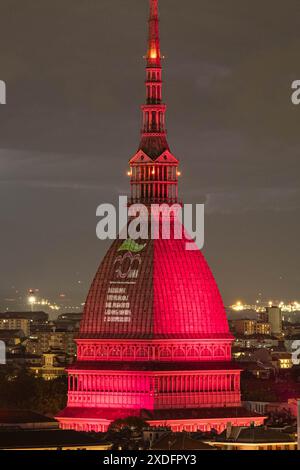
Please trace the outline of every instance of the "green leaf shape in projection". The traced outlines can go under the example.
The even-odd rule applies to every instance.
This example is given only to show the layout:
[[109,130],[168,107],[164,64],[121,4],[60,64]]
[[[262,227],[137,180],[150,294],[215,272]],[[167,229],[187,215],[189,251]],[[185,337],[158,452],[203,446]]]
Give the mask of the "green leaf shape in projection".
[[124,241],[120,247],[118,248],[118,252],[121,251],[127,251],[135,253],[139,253],[140,252],[145,248],[146,244],[140,245],[133,240],[129,239],[125,240]]

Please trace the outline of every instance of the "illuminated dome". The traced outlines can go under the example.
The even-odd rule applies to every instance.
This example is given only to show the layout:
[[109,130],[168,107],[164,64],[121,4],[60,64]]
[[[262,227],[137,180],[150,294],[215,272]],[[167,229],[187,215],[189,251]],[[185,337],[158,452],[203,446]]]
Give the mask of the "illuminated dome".
[[218,288],[210,269],[200,250],[186,251],[185,240],[160,240],[139,240],[139,243],[118,240],[113,243],[101,264],[91,286],[87,299],[79,336],[87,338],[137,338],[141,339],[162,338],[231,338],[224,308]]

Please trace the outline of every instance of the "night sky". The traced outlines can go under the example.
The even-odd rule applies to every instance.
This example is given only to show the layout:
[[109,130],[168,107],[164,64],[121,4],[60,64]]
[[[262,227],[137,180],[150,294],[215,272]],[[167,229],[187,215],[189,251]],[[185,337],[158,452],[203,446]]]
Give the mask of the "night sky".
[[[104,202],[115,202],[117,195],[127,193],[129,184],[126,175],[129,159],[138,148],[140,123],[139,105],[144,102],[144,62],[142,58],[146,51],[147,0],[0,0],[0,78],[7,82],[7,105],[0,108],[0,309],[5,307],[4,298],[12,296],[16,288],[23,292],[30,288],[39,288],[44,296],[53,297],[62,291],[75,302],[83,301],[93,276],[109,243],[96,240],[96,206]],[[167,122],[169,145],[181,162],[181,197],[186,202],[206,202],[206,231],[205,254],[216,277],[226,304],[239,298],[253,303],[260,291],[265,299],[299,300],[300,178],[300,106],[291,105],[291,82],[300,78],[300,0],[160,0],[161,42],[164,55],[164,98],[168,105]]]

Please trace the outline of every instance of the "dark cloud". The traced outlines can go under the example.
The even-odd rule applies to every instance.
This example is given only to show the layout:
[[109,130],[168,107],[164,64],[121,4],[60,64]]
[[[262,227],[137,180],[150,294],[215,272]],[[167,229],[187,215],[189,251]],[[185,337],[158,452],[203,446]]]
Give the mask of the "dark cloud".
[[[2,0],[0,6],[0,79],[6,80],[8,105],[0,107],[0,179],[1,263],[0,286],[5,291],[14,285],[23,290],[37,284],[46,296],[66,289],[76,303],[84,298],[90,281],[107,246],[95,239],[95,213],[98,203],[115,201],[118,193],[128,191],[127,161],[137,148],[140,123],[139,105],[144,99],[144,74],[142,57],[145,51],[147,8],[148,0]],[[300,79],[300,0],[222,0],[161,0],[162,46],[165,57],[165,98],[169,106],[168,115],[169,143],[182,163],[181,195],[185,201],[207,203],[206,253],[222,289],[226,303],[238,296],[253,300],[259,291],[270,297],[299,298],[299,234],[300,108],[292,105],[290,100],[292,80]]]

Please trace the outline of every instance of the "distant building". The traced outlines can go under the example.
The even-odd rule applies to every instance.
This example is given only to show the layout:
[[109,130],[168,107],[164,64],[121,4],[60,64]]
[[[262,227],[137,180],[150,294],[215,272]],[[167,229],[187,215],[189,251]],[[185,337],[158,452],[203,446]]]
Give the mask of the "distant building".
[[234,329],[237,334],[240,334],[246,336],[254,335],[256,332],[256,324],[255,320],[239,319],[238,320],[232,321],[232,324]]
[[23,331],[21,328],[20,330],[16,329],[17,330],[11,329],[6,330],[4,329],[0,329],[0,340],[1,342],[2,340],[5,345],[6,353],[16,353],[21,351],[23,345],[25,340],[25,336]]
[[80,321],[82,317],[82,313],[78,313],[70,312],[71,313],[67,313],[59,314],[57,317],[57,321],[76,321],[74,322]]
[[20,319],[29,320],[30,322],[30,326],[31,332],[34,331],[34,328],[43,325],[47,324],[49,318],[48,314],[42,311],[26,311],[24,312],[6,312],[0,313],[0,318],[3,319]]
[[207,443],[202,442],[202,441],[191,438],[188,434],[184,433],[174,433],[170,432],[165,435],[159,439],[152,445],[151,450],[170,450],[174,451],[185,450],[193,450],[197,451],[204,450],[217,450],[213,446]]
[[71,331],[67,331],[64,329],[58,329],[48,326],[48,327],[36,332],[30,339],[26,347],[27,352],[41,355],[48,352],[52,350],[58,350],[62,351],[69,356],[76,356],[76,344],[74,340],[75,332]]
[[42,360],[42,364],[38,366],[32,366],[30,369],[33,374],[37,377],[41,377],[45,380],[52,380],[60,377],[65,375],[65,365],[57,362],[56,355],[52,353],[44,353]]
[[266,309],[268,316],[268,321],[271,325],[271,330],[272,334],[281,334],[282,332],[282,313],[280,308],[275,306],[271,306],[273,307],[267,307]]
[[142,432],[143,436],[143,441],[147,443],[149,443],[151,449],[152,444],[159,439],[171,432],[171,429],[168,427],[158,426],[160,427],[149,427],[143,428]]
[[58,429],[58,422],[54,418],[50,418],[34,412],[26,410],[12,409],[0,409],[0,432],[4,430],[16,429],[23,430],[36,429],[41,430]]
[[247,336],[264,335],[268,336],[271,335],[271,325],[267,322],[245,319],[237,319],[239,320],[234,320],[230,322],[233,329],[237,335]]
[[80,323],[82,315],[82,313],[65,313],[58,315],[58,316],[54,323],[59,328],[63,328],[67,329],[71,331],[79,331]]
[[7,364],[10,364],[16,366],[25,367],[29,367],[33,365],[37,365],[40,364],[41,358],[39,355],[29,354],[25,354],[22,352],[20,353],[15,353],[7,354],[6,360]]
[[261,348],[269,349],[274,348],[279,346],[279,339],[271,336],[261,335],[255,335],[253,336],[245,336],[237,337],[234,342],[234,347],[240,348],[251,349],[263,349]]
[[256,334],[259,335],[263,335],[270,336],[271,334],[271,324],[267,322],[256,322]]
[[279,352],[275,351],[277,352],[272,353],[272,364],[278,369],[290,369],[293,367],[292,354],[293,353],[285,352]]
[[20,450],[24,451],[41,450],[99,450],[106,451],[112,449],[112,444],[105,441],[100,438],[92,437],[87,434],[73,431],[57,430],[28,430],[24,431],[14,430],[4,432],[0,431],[0,450]]
[[259,321],[262,322],[268,322],[268,314],[266,310],[258,312]]
[[[300,336],[300,325],[299,323],[295,323],[288,326],[286,326],[285,333],[285,335],[291,337]],[[297,337],[296,339],[298,339]]]
[[244,370],[252,374],[255,378],[264,380],[268,380],[273,374],[273,370],[272,367],[259,362],[243,362],[242,364]]
[[277,402],[255,401],[244,401],[243,406],[251,412],[260,414],[265,415],[276,414],[284,412],[289,413],[292,419],[294,420],[297,418],[298,406],[298,398],[293,398],[283,402]]
[[222,450],[297,450],[297,441],[291,436],[278,430],[270,429],[264,426],[256,427],[233,427],[227,426],[229,427],[218,436],[217,436],[215,441],[208,441],[207,443],[216,447]]
[[12,317],[8,318],[4,317],[0,317],[0,330],[22,330],[25,336],[29,336],[30,334],[30,319],[26,318]]

